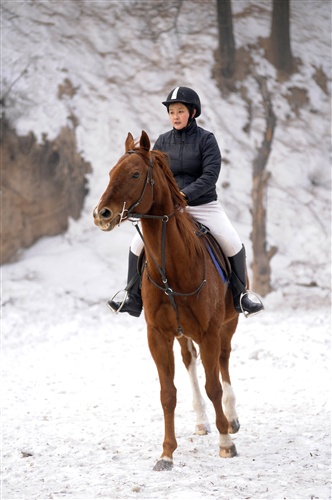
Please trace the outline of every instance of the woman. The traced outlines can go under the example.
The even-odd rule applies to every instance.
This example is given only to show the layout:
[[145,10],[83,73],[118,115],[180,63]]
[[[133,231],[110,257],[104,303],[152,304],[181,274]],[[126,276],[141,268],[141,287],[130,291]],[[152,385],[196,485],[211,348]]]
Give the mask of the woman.
[[[198,94],[193,90],[187,87],[175,87],[163,103],[167,108],[173,129],[159,136],[153,149],[159,150],[169,155],[169,165],[183,197],[187,200],[187,211],[201,223],[208,227],[219,243],[229,260],[232,271],[230,281],[230,286],[233,294],[234,306],[237,312],[242,312],[247,316],[254,315],[264,309],[262,302],[253,302],[249,297],[246,288],[246,262],[245,249],[238,235],[217,199],[216,185],[221,167],[221,154],[216,140],[213,134],[196,125],[196,119],[201,113],[201,106]],[[143,243],[137,233],[132,241],[129,256],[127,298],[123,304],[112,300],[108,301],[109,307],[115,312],[127,312],[131,315],[138,317],[142,310],[142,301],[140,291],[139,276],[137,272],[137,261],[143,247]]]

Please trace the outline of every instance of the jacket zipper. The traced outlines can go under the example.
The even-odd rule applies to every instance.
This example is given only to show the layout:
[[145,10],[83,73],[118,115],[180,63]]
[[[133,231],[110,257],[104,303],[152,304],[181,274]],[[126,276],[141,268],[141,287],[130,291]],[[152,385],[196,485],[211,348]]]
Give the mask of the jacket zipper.
[[180,152],[180,160],[181,170],[183,178],[184,178],[183,161],[183,152],[185,140],[186,132],[183,132],[182,135],[181,139]]

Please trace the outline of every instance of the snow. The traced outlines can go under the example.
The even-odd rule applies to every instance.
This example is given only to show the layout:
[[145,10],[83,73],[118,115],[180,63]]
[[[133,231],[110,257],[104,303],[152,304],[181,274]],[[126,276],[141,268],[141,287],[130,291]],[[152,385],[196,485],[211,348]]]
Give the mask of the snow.
[[[271,3],[246,0],[233,2],[235,39],[238,46],[250,44],[258,73],[266,76],[278,121],[268,169],[271,173],[268,191],[268,244],[278,246],[278,252],[271,262],[274,291],[264,299],[265,312],[248,320],[242,317],[234,338],[230,369],[242,429],[233,437],[239,454],[235,459],[220,459],[212,405],[205,398],[212,431],[207,437],[194,435],[195,419],[188,376],[175,345],[177,398],[176,429],[178,443],[172,473],[151,471],[162,450],[163,424],[157,373],[147,346],[144,319],[112,314],[104,304],[108,298],[125,284],[128,246],[135,229],[128,223],[110,234],[99,231],[92,222],[92,210],[106,186],[108,171],[122,153],[128,130],[138,137],[144,128],[153,140],[170,125],[161,102],[172,87],[181,84],[194,87],[201,96],[203,112],[198,124],[216,133],[225,161],[219,184],[220,198],[247,247],[249,267],[252,257],[250,238],[251,168],[265,125],[257,84],[251,77],[245,83],[253,103],[253,120],[250,134],[244,133],[248,109],[238,93],[222,97],[211,75],[217,35],[213,2],[184,2],[185,10],[179,20],[178,33],[164,32],[159,42],[150,38],[138,5],[131,16],[131,2],[17,1],[2,1],[3,91],[26,69],[6,97],[6,113],[20,134],[33,130],[39,139],[45,133],[52,139],[73,112],[79,119],[77,134],[80,151],[94,168],[89,178],[90,189],[80,221],[72,221],[66,234],[40,240],[32,247],[20,252],[16,261],[2,266],[2,496],[3,500],[72,499],[244,499],[331,499],[331,432],[330,200],[330,99],[312,79],[316,67],[331,75],[330,3],[322,0],[291,3],[292,52],[303,62],[290,80],[280,83],[256,43],[259,37],[269,36]],[[307,90],[310,102],[295,114],[284,97],[294,85]],[[58,98],[58,87],[67,77],[77,89],[73,97]],[[204,388],[203,369],[199,364],[199,381]]]

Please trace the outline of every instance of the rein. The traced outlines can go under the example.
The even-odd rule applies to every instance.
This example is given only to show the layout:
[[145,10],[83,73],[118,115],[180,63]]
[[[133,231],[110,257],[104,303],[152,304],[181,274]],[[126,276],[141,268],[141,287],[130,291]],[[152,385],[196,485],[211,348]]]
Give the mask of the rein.
[[[183,331],[179,321],[178,311],[175,299],[176,296],[187,297],[198,294],[206,283],[206,257],[204,251],[204,277],[200,285],[192,292],[186,293],[176,292],[169,286],[165,266],[166,233],[167,223],[172,216],[174,216],[174,212],[167,215],[149,215],[133,212],[143,199],[147,185],[150,183],[152,187],[152,198],[153,194],[154,181],[152,175],[152,168],[153,162],[151,156],[150,158],[147,176],[143,190],[138,200],[127,210],[125,208],[125,201],[122,213],[120,215],[120,220],[119,224],[126,219],[134,219],[132,222],[136,228],[143,243],[161,277],[164,286],[158,285],[151,277],[148,272],[147,262],[144,262],[148,280],[155,286],[166,294],[169,298],[175,312],[178,325],[178,335],[179,337],[183,335]],[[162,255],[162,259],[161,268],[158,264],[147,245],[141,230],[140,230],[137,219],[159,219],[162,223],[162,239],[161,243]],[[137,153],[131,150],[126,152],[128,154]],[[125,217],[123,217],[125,211],[126,213]]]

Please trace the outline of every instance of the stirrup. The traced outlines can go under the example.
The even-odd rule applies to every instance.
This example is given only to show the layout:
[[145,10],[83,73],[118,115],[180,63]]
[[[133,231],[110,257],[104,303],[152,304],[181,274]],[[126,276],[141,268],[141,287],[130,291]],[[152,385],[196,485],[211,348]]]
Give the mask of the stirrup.
[[[126,290],[119,290],[119,291],[115,293],[109,301],[107,301],[107,305],[110,309],[112,312],[116,314],[120,312],[124,305],[127,299],[128,295],[128,291]],[[125,293],[125,295],[123,300],[118,308],[119,309],[114,309],[111,305],[111,303],[117,295],[124,291]]]
[[[261,300],[258,295],[250,290],[245,291],[247,292],[241,293],[239,301],[239,304],[241,311],[247,319],[248,318],[254,316],[258,314],[263,310],[264,310],[264,306]],[[259,311],[250,313],[250,312],[244,310],[242,305],[242,301],[243,297],[248,296],[249,299],[251,300],[249,296],[249,294],[254,296],[257,300],[257,302],[253,302],[259,304],[263,307]]]

